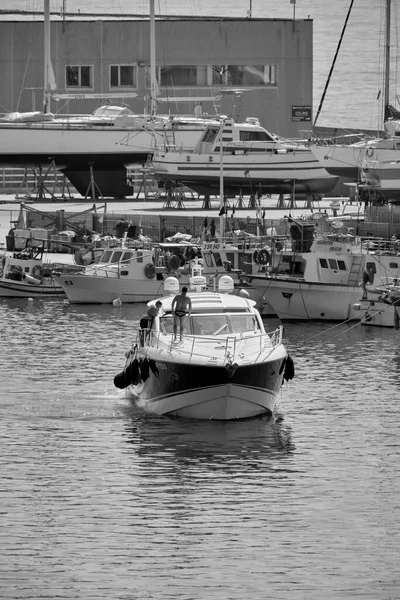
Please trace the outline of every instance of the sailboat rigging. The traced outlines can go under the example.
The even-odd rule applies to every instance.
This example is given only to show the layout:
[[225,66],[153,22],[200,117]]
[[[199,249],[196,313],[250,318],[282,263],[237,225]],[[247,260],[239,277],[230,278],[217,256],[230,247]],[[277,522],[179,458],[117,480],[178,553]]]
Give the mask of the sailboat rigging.
[[[346,178],[351,181],[358,181],[360,168],[366,156],[376,161],[389,162],[399,160],[400,142],[400,122],[397,118],[393,108],[389,105],[390,99],[390,41],[391,19],[391,0],[386,0],[385,37],[385,57],[383,107],[385,132],[383,137],[367,139],[363,136],[362,140],[354,144],[333,143],[329,140],[318,139],[313,137],[310,141],[309,146],[330,174]],[[320,106],[317,116],[319,115]]]
[[[70,116],[66,115],[54,115],[51,111],[51,101],[72,98],[111,98],[113,94],[96,93],[92,94],[81,93],[63,94],[56,88],[50,53],[50,0],[44,0],[44,86],[43,113],[10,113],[0,119],[0,165],[5,166],[58,170],[64,173],[81,195],[87,197],[89,188],[91,197],[100,196],[120,197],[132,195],[132,188],[127,179],[127,167],[145,164],[155,147],[165,142],[165,137],[169,131],[178,145],[193,146],[207,123],[214,119],[161,115],[157,114],[157,97],[154,0],[150,0],[150,73],[151,77],[150,92],[150,112],[143,114],[135,114],[129,108],[109,105],[100,107],[92,114]],[[122,98],[135,95],[123,93]]]

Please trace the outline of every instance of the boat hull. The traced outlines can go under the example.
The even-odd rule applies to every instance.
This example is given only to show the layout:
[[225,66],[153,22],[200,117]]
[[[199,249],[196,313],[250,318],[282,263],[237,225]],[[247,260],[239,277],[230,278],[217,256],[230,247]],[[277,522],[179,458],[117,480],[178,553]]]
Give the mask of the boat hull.
[[[319,160],[322,165],[331,175],[341,177],[349,178],[358,181],[360,168],[366,156],[367,145],[358,146],[344,145],[324,145],[310,144],[313,153]],[[399,149],[395,147],[391,148],[378,147],[373,149],[372,146],[368,151],[369,155],[382,161],[396,161],[398,158]]]
[[388,304],[379,299],[377,300],[361,300],[360,302],[361,324],[369,327],[382,327],[399,329],[400,323],[400,301],[397,307],[392,304]]
[[17,298],[45,297],[64,296],[64,292],[61,286],[57,285],[53,280],[49,281],[44,284],[31,284],[20,281],[16,281],[5,279],[0,279],[0,297]]
[[353,307],[360,299],[360,286],[321,283],[315,282],[311,283],[291,278],[273,278],[252,277],[252,283],[259,291],[264,293],[278,316],[283,321],[311,320],[328,321],[360,320],[361,316],[359,311]]
[[[7,124],[0,124],[0,166],[50,169],[51,165],[64,173],[82,196],[121,196],[132,195],[132,188],[127,181],[126,172],[127,167],[145,163],[152,154],[156,145],[165,143],[163,126],[165,122],[151,124],[146,128],[145,123],[140,127],[128,129],[111,126],[64,125],[51,123]],[[198,125],[188,126],[168,132],[174,136],[178,145],[194,145],[204,127],[199,119]],[[92,175],[96,185],[92,186]]]
[[228,367],[218,367],[206,365],[182,364],[178,362],[155,360],[154,372],[150,369],[146,381],[128,385],[128,391],[138,405],[145,410],[157,414],[201,420],[232,420],[253,418],[265,414],[271,415],[274,409],[276,398],[281,387],[283,378],[283,366],[286,360],[286,351],[282,348],[274,351],[276,359],[251,365],[240,366],[232,373]]
[[[244,193],[252,194],[261,189],[262,193],[292,193],[294,184],[296,192],[315,193],[323,193],[331,191],[337,182],[337,177],[330,175],[321,165],[311,152],[301,151],[285,154],[265,153],[261,156],[224,155],[223,164],[224,192],[233,194]],[[164,154],[156,154],[153,163],[155,172],[161,180],[179,182],[202,194],[212,194],[219,193],[221,176],[220,172],[219,155],[190,156],[190,162],[185,161],[183,153],[168,152]]]
[[94,304],[111,303],[115,300],[119,299],[122,303],[136,303],[147,302],[153,299],[163,291],[163,280],[153,279],[125,279],[121,277],[85,275],[77,274],[55,274],[54,277],[64,291],[67,298],[70,303],[89,304]]

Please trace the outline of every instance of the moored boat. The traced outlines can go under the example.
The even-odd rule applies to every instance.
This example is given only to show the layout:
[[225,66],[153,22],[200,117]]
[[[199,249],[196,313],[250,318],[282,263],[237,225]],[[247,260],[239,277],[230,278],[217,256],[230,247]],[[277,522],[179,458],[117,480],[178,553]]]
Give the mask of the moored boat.
[[368,326],[394,328],[399,331],[400,327],[400,289],[399,278],[388,278],[383,286],[376,290],[377,293],[372,297],[362,299],[354,305],[354,309],[360,311],[360,320],[362,325]]
[[356,242],[337,235],[331,235],[314,241],[310,251],[302,255],[304,271],[296,277],[280,275],[256,274],[251,277],[252,285],[266,296],[281,320],[318,320],[335,321],[358,320],[361,316],[359,310],[354,307],[360,299],[360,289],[363,279],[363,273],[367,270],[369,274],[368,288],[365,286],[365,295],[375,292],[380,285],[383,278],[390,276],[397,277],[400,269],[400,255],[397,241],[377,239]]
[[38,256],[28,251],[15,253],[8,252],[3,254],[0,260],[0,297],[15,298],[22,298],[60,296],[64,297],[64,293],[62,287],[56,283],[52,276],[54,266],[50,263],[43,260],[42,256]]
[[[120,302],[125,303],[134,303],[147,302],[160,293],[165,278],[172,274],[181,277],[183,282],[189,281],[186,259],[182,253],[171,254],[167,265],[165,259],[165,249],[169,247],[176,249],[179,244],[156,244],[135,240],[127,241],[122,240],[122,245],[117,247],[104,249],[97,259],[93,262],[74,272],[70,270],[56,269],[53,274],[54,279],[64,291],[70,303],[93,304]],[[187,246],[183,245],[182,250]]]
[[294,365],[282,341],[283,331],[282,326],[270,333],[266,332],[260,315],[252,301],[239,295],[232,295],[233,281],[229,276],[221,276],[217,292],[206,291],[205,278],[194,267],[188,296],[191,302],[190,316],[185,317],[182,341],[174,344],[174,318],[172,312],[174,294],[179,292],[179,282],[170,277],[165,283],[170,295],[160,298],[164,312],[163,316],[156,316],[152,328],[138,331],[137,340],[129,351],[124,371],[115,377],[114,384],[120,389],[125,389],[140,407],[156,414],[204,420],[235,420],[273,413],[276,399],[284,379],[289,380],[294,376]]

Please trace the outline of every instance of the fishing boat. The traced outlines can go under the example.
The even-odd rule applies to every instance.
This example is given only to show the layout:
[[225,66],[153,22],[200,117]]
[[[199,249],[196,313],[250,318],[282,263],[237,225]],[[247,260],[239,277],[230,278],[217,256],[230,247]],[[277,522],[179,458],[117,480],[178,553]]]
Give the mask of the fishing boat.
[[[63,94],[57,91],[50,56],[50,0],[44,0],[44,46],[45,50],[44,71],[44,92],[43,111],[32,111],[28,113],[9,113],[0,118],[0,165],[5,166],[43,169],[44,176],[58,170],[63,172],[82,196],[105,196],[120,197],[132,194],[132,187],[127,183],[127,167],[145,163],[157,144],[164,144],[166,138],[177,144],[194,145],[207,123],[215,120],[208,117],[157,115],[157,90],[155,58],[154,0],[150,0],[150,53],[151,57],[150,114],[135,114],[128,109],[116,106],[101,107],[91,115],[67,116],[56,116],[50,112],[52,100],[72,100],[77,94]],[[138,94],[125,92],[121,94],[79,94],[78,98],[89,98],[109,101],[116,97],[125,99]]]
[[303,270],[296,275],[255,274],[250,278],[253,286],[266,296],[281,320],[286,321],[308,320],[331,321],[360,320],[360,311],[355,306],[359,301],[364,271],[369,273],[369,282],[364,289],[364,296],[375,295],[384,277],[398,277],[400,270],[400,254],[397,240],[351,238],[344,234],[336,233],[315,239],[309,252],[302,255]]
[[[193,244],[161,244],[156,244],[151,241],[129,240],[125,239],[116,247],[105,248],[96,258],[96,262],[89,256],[88,263],[74,273],[69,269],[60,268],[53,271],[53,276],[58,285],[63,289],[70,304],[135,303],[147,302],[159,294],[163,287],[164,279],[171,275],[179,277],[183,283],[188,283],[189,279],[188,263],[190,259],[188,251],[193,248]],[[167,261],[165,257],[166,253],[171,254]]]
[[183,184],[201,194],[210,195],[217,193],[220,189],[220,178],[223,171],[225,193],[234,195],[247,194],[292,194],[301,192],[311,195],[331,191],[338,179],[328,173],[307,145],[285,140],[263,128],[257,118],[247,118],[245,122],[239,124],[231,119],[222,119],[220,124],[208,124],[195,147],[169,146],[156,150],[153,156],[154,171],[159,180],[176,184]]
[[[31,245],[25,249],[12,252],[6,250],[0,257],[0,297],[15,298],[24,298],[64,296],[63,288],[55,282],[52,275],[54,267],[53,263],[49,261],[49,255],[43,253],[43,245],[34,246],[34,240],[31,240]],[[63,268],[67,269],[71,267],[66,263]]]
[[180,289],[178,280],[174,278],[166,279],[164,290],[167,295],[159,299],[162,303],[163,316],[156,316],[151,329],[139,330],[136,341],[128,352],[124,370],[114,378],[114,384],[120,389],[124,389],[142,409],[156,414],[203,420],[235,420],[273,414],[276,399],[284,379],[289,380],[294,376],[293,362],[283,344],[283,331],[282,326],[270,333],[266,332],[260,315],[252,301],[239,295],[232,295],[233,279],[226,275],[218,280],[218,291],[209,292],[206,288],[206,279],[201,273],[201,266],[193,267],[188,296],[191,302],[190,316],[185,317],[182,341],[174,343],[174,318],[172,312],[173,299]]

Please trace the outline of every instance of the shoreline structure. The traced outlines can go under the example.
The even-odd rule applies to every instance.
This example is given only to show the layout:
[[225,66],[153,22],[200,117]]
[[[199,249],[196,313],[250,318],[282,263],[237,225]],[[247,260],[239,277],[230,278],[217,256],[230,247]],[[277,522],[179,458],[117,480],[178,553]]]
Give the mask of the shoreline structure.
[[[118,222],[125,221],[137,226],[142,233],[155,241],[160,241],[177,233],[189,233],[194,236],[201,234],[204,230],[205,222],[209,228],[213,219],[218,232],[220,216],[220,199],[212,197],[207,203],[200,198],[186,196],[178,200],[165,197],[153,198],[132,196],[123,200],[97,199],[95,202],[72,197],[66,200],[34,200],[27,198],[17,198],[4,194],[0,194],[0,244],[5,243],[5,237],[14,222],[18,220],[21,204],[26,206],[33,227],[49,227],[49,222],[43,222],[43,215],[48,212],[56,218],[59,231],[68,229],[68,220],[72,218],[79,223],[85,217],[85,225],[90,229],[102,229],[101,233],[116,235],[115,227]],[[326,215],[330,217],[345,215],[349,219],[350,213],[362,212],[356,203],[349,204],[348,199],[325,198],[311,202],[302,199],[293,201],[290,197],[264,196],[255,201],[248,197],[227,199],[225,218],[225,225],[230,229],[242,229],[252,234],[264,234],[267,229],[281,225],[285,216],[290,216],[294,219],[302,219]]]

